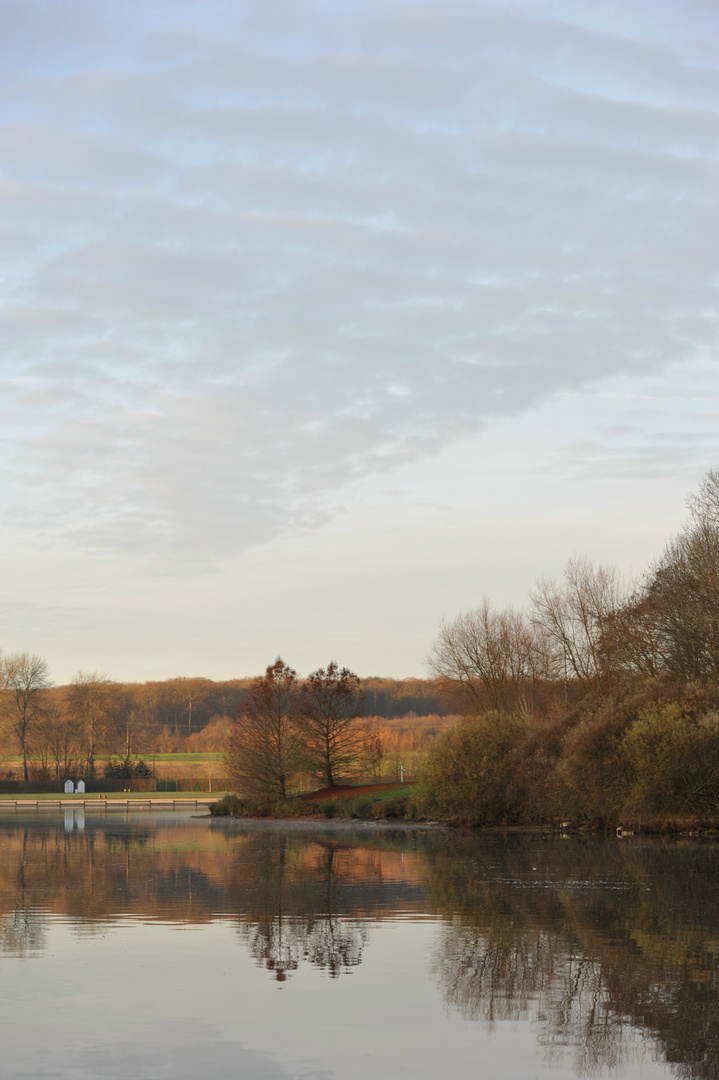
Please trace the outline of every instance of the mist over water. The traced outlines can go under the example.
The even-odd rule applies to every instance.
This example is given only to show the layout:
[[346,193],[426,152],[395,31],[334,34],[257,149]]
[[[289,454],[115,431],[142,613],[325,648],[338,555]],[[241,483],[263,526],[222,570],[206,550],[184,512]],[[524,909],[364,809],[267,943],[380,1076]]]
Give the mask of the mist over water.
[[398,828],[210,822],[184,814],[120,815],[99,819],[71,812],[64,817],[0,820],[0,1040],[4,1077],[219,1078],[386,1078],[489,1075],[571,1077],[589,1075],[709,1078],[719,1076],[718,974],[719,970],[719,847],[707,845],[511,834],[420,833]]

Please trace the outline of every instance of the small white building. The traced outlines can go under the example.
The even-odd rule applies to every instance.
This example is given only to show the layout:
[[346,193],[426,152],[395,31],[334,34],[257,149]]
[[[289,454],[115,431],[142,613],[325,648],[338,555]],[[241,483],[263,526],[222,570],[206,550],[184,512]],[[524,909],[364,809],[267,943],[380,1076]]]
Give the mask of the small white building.
[[67,794],[72,794],[74,791],[74,784],[72,780],[68,779],[65,783],[64,788],[64,792]]

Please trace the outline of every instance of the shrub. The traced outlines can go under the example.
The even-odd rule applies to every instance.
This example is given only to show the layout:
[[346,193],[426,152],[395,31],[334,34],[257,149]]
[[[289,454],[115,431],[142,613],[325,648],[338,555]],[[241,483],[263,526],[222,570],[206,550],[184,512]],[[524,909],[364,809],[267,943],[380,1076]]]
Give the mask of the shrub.
[[668,703],[644,710],[626,733],[620,747],[627,777],[626,806],[633,813],[668,816],[716,813],[719,806],[719,716],[714,712],[698,718],[684,711],[679,703]]
[[210,813],[214,816],[225,816],[238,817],[245,816],[246,812],[244,805],[238,796],[232,794],[228,794],[218,801],[210,804]]
[[294,799],[279,800],[271,804],[271,816],[280,819],[300,817],[318,814],[317,806],[310,801],[293,798]]
[[414,801],[410,792],[406,792],[394,797],[375,802],[372,807],[372,815],[379,820],[397,819],[401,818],[404,819],[416,816]]
[[320,811],[327,819],[331,819],[335,817],[337,812],[337,803],[333,800],[323,800],[319,805]]
[[373,800],[367,796],[359,796],[354,799],[349,801],[347,805],[347,812],[349,817],[354,818],[365,818],[370,816],[373,805]]
[[451,730],[429,751],[423,774],[425,789],[425,810],[459,824],[507,824],[517,820],[520,808],[510,782],[517,765],[518,747],[528,731],[528,722],[522,718],[497,714],[489,714],[478,719],[464,722]]
[[144,779],[151,778],[153,774],[152,769],[143,759],[134,757],[128,754],[125,758],[113,759],[108,760],[104,771],[105,779]]
[[621,747],[625,735],[646,708],[652,708],[666,689],[661,683],[648,681],[640,684],[625,684],[598,701],[586,701],[580,704],[569,718],[570,726],[565,734],[562,756],[557,766],[557,780],[564,793],[565,811],[568,815],[612,821],[624,811],[632,781],[627,770],[627,756]]
[[537,824],[555,821],[570,816],[569,809],[572,802],[568,795],[561,771],[557,768],[561,761],[567,735],[576,721],[566,715],[533,723],[512,756],[513,768],[508,779],[508,796],[510,803],[518,809],[522,823]]

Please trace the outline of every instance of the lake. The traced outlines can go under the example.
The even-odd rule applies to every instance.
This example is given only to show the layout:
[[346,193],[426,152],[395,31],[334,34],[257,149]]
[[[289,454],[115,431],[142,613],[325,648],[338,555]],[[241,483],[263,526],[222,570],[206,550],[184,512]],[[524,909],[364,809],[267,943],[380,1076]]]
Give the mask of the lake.
[[719,1075],[719,847],[689,842],[506,833],[467,834],[339,824],[238,823],[163,812],[93,816],[72,811],[20,819],[5,811],[0,818],[0,1076],[8,1078],[214,1080],[436,1080],[443,1077],[565,1078],[584,1076],[715,1078]]

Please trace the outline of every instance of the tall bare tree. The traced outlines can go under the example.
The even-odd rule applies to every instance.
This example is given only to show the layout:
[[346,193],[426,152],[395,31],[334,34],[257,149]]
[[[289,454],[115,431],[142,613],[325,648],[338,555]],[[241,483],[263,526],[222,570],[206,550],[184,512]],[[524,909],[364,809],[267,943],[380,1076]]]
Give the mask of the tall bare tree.
[[661,666],[668,674],[688,679],[719,675],[719,527],[706,521],[690,526],[668,543],[662,556],[651,570],[645,586],[643,599],[651,612],[659,633]]
[[118,698],[116,685],[101,673],[90,673],[79,671],[68,688],[67,701],[68,712],[76,725],[85,754],[89,777],[95,774],[95,759],[98,748],[103,745],[118,716]]
[[606,636],[606,649],[610,664],[617,670],[649,676],[664,676],[685,681],[719,676],[719,470],[711,470],[704,478],[697,493],[687,499],[692,520],[667,543],[661,556],[650,568],[641,584],[615,614],[610,622]]
[[175,698],[181,702],[184,714],[183,723],[186,723],[186,734],[190,736],[197,725],[196,719],[193,722],[193,710],[196,718],[197,706],[201,706],[207,694],[209,680],[202,678],[190,678],[182,677],[171,681],[171,687]]
[[719,469],[714,468],[709,470],[702,479],[698,491],[689,496],[687,503],[695,523],[707,527],[719,527]]
[[46,708],[33,736],[33,745],[38,751],[44,771],[53,776],[58,781],[77,775],[81,750],[77,726],[67,708],[57,702],[51,702]]
[[619,575],[614,568],[601,565],[594,567],[588,559],[572,558],[567,561],[561,584],[549,578],[540,579],[530,595],[533,608],[531,619],[549,644],[549,653],[556,678],[571,679],[598,687],[611,680],[611,672],[603,663],[603,643],[612,619],[623,603],[624,597]]
[[430,670],[445,688],[461,695],[472,711],[531,712],[532,685],[545,674],[545,650],[541,635],[522,613],[510,608],[497,611],[485,597],[478,607],[461,613],[451,621],[443,620],[428,660]]
[[285,799],[292,776],[300,763],[302,742],[299,721],[299,686],[297,673],[278,657],[274,664],[268,667],[264,676],[255,680],[250,689],[249,699],[240,711],[228,737],[227,762],[230,775],[237,784],[242,795],[271,799],[276,798]]
[[2,683],[4,687],[0,700],[6,722],[12,734],[18,740],[23,760],[23,774],[25,782],[29,782],[28,763],[28,751],[30,738],[43,717],[45,709],[44,691],[50,686],[48,663],[42,657],[24,652],[10,655],[4,657]]
[[299,714],[304,756],[311,771],[331,787],[341,778],[345,778],[357,772],[362,765],[367,751],[368,733],[365,725],[358,719],[362,706],[363,697],[358,676],[345,667],[341,668],[333,660],[326,669],[318,669],[310,674],[301,689]]

